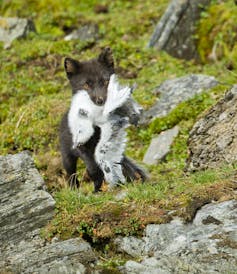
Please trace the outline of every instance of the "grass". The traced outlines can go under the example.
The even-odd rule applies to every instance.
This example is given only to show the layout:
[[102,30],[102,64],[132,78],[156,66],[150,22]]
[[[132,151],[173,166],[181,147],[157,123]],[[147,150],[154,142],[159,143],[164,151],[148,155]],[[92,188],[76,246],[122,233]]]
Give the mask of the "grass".
[[[42,233],[45,238],[50,239],[55,236],[65,239],[71,237],[80,236],[102,247],[105,257],[104,266],[108,268],[121,263],[121,258],[111,259],[109,240],[118,235],[141,235],[146,224],[167,222],[174,215],[183,217],[186,221],[190,221],[199,207],[210,201],[236,198],[233,192],[236,175],[234,166],[188,174],[183,172],[188,154],[187,143],[189,132],[197,119],[222,97],[227,88],[236,82],[237,70],[236,39],[236,7],[233,0],[221,1],[212,1],[211,5],[203,14],[198,26],[196,36],[202,63],[198,64],[194,62],[175,59],[166,53],[147,48],[147,44],[155,26],[168,4],[169,0],[99,1],[57,0],[53,1],[3,0],[0,4],[1,15],[9,16],[31,17],[35,22],[37,33],[31,33],[26,39],[14,41],[10,49],[4,51],[2,44],[0,52],[0,154],[14,153],[26,149],[32,152],[37,166],[44,177],[50,191],[56,200],[56,212],[55,217]],[[179,124],[180,132],[164,162],[151,166],[147,166],[151,179],[146,184],[134,183],[122,186],[110,192],[104,186],[104,191],[96,195],[92,194],[92,183],[82,182],[80,190],[70,190],[63,179],[58,140],[58,127],[61,117],[68,107],[71,94],[63,68],[63,61],[66,56],[84,60],[97,56],[102,48],[108,45],[112,48],[118,74],[125,83],[138,83],[133,97],[147,110],[157,99],[151,91],[165,80],[193,73],[202,73],[215,76],[221,84],[211,90],[177,106],[170,114],[163,118],[156,119],[147,127],[131,127],[128,131],[129,140],[127,147],[127,154],[136,160],[141,161],[152,137],[164,130]],[[64,41],[63,37],[77,27],[89,23],[98,24],[100,39],[96,41]],[[108,13],[96,13],[96,7],[99,3],[108,7]],[[78,162],[78,176],[83,177],[84,167],[83,162]],[[210,58],[215,46],[216,59]]]
[[153,223],[160,223],[169,221],[171,217],[167,212],[172,212],[172,215],[181,216],[187,221],[192,220],[198,208],[203,205],[214,200],[237,198],[233,191],[237,187],[235,182],[236,174],[236,166],[226,166],[218,169],[202,171],[188,175],[174,170],[164,171],[157,174],[152,174],[150,182],[145,184],[135,183],[124,185],[119,188],[112,191],[105,191],[96,195],[91,193],[91,186],[85,183],[81,186],[80,190],[72,190],[65,188],[56,193],[55,196],[57,207],[57,212],[55,218],[47,227],[44,231],[44,237],[49,239],[55,236],[65,238],[79,236],[95,244],[101,243],[118,235],[141,235],[146,224]]

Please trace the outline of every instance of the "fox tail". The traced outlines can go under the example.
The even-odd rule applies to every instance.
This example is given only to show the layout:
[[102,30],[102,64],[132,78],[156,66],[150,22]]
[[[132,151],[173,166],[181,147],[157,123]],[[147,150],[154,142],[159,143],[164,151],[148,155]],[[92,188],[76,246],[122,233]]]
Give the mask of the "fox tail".
[[122,164],[122,168],[124,176],[126,177],[127,181],[142,180],[140,181],[145,182],[148,178],[147,172],[142,168],[139,166],[132,160],[126,156],[125,155],[121,163]]

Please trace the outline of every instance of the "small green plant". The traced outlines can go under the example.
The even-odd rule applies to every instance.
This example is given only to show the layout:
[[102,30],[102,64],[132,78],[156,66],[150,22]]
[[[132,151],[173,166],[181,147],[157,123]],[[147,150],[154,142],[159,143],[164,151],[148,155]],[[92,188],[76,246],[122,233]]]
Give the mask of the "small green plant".
[[78,232],[80,237],[85,238],[93,238],[93,232],[94,228],[93,224],[92,226],[87,223],[83,221],[81,221],[78,226],[77,228],[77,232]]

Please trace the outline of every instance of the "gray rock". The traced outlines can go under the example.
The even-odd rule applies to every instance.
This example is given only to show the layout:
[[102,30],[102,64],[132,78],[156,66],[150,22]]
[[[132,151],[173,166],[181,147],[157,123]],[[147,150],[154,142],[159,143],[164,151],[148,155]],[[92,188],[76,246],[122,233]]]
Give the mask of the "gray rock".
[[114,240],[114,243],[117,248],[117,251],[120,252],[124,252],[128,254],[133,257],[140,257],[143,253],[144,245],[144,241],[135,237],[131,236],[127,236],[129,237],[119,237]]
[[197,121],[190,133],[188,142],[189,156],[187,162],[187,170],[194,171],[209,168],[215,168],[219,165],[227,164],[236,162],[237,158],[237,138],[236,140],[237,132],[237,85],[235,85],[221,100],[206,113],[204,117]]
[[148,149],[145,154],[143,161],[144,163],[149,165],[156,164],[160,161],[164,160],[166,155],[169,153],[171,145],[172,145],[174,138],[178,135],[179,131],[179,127],[175,126],[174,128],[161,132],[158,137],[153,138],[150,144]]
[[17,39],[24,38],[28,35],[29,32],[35,32],[35,26],[32,20],[21,18],[8,18],[0,17],[0,42],[1,40],[4,44],[5,49],[10,47],[13,40]]
[[88,24],[90,25],[85,25],[71,32],[71,33],[66,36],[65,36],[64,40],[68,41],[71,40],[91,41],[93,41],[98,40],[99,36],[99,29],[97,25],[93,24]]
[[54,208],[55,202],[49,193],[43,190],[44,183],[42,178],[34,166],[33,160],[28,153],[25,152],[14,155],[0,156],[0,200],[1,204],[0,213],[0,241],[2,247],[9,242],[9,238],[13,242],[18,242],[28,237],[28,232],[32,232],[33,230],[45,226],[54,214]]
[[[176,219],[167,224],[156,225],[152,224],[147,226],[144,233],[144,237],[136,242],[140,244],[133,245],[137,239],[128,237],[120,242],[119,250],[127,253],[130,255],[137,257],[138,254],[142,254],[143,258],[141,262],[128,261],[120,270],[124,273],[217,273],[236,273],[237,265],[237,200],[231,200],[220,203],[213,203],[202,207],[197,213],[192,223],[188,224],[184,224],[180,219]],[[134,252],[134,245],[136,248],[136,252]],[[131,243],[128,242],[131,238]],[[131,254],[131,247],[133,251]]]
[[209,76],[200,74],[191,74],[183,77],[167,80],[155,89],[154,93],[159,96],[157,103],[148,110],[144,112],[142,118],[141,116],[140,124],[146,124],[152,119],[166,116],[171,111],[180,103],[186,101],[203,92],[207,90],[216,86],[218,82],[213,76]]
[[[21,243],[21,247],[17,246],[17,251],[12,252],[10,257],[8,257],[8,261],[11,265],[11,270],[17,271],[24,271],[24,273],[78,273],[77,271],[81,271],[79,273],[86,273],[86,268],[83,264],[87,265],[87,266],[91,263],[95,262],[95,257],[89,244],[84,241],[80,239],[70,239],[65,241],[54,243],[42,246],[33,244],[35,245],[32,246],[24,244],[24,248]],[[56,272],[60,269],[61,272]]]
[[50,194],[45,191],[44,181],[35,167],[31,156],[26,151],[15,155],[0,156],[0,200],[1,204],[0,213],[0,271],[14,273],[85,273],[88,269],[89,264],[95,262],[96,258],[89,244],[80,239],[72,239],[65,241],[58,241],[50,244],[44,241],[40,236],[40,229],[46,225],[52,218],[54,214],[55,201]]
[[185,60],[195,59],[199,60],[199,57],[194,36],[196,30],[197,22],[199,19],[204,7],[210,4],[211,0],[172,0],[164,14],[157,25],[151,38],[148,47],[154,47],[160,50],[165,50],[171,55],[178,58],[187,59]]
[[172,273],[168,271],[163,269],[164,261],[165,260],[157,260],[157,259],[153,257],[151,258],[147,258],[145,259],[140,263],[133,261],[127,261],[125,267],[120,267],[121,273],[128,274],[148,274],[146,273],[153,274],[168,274]]

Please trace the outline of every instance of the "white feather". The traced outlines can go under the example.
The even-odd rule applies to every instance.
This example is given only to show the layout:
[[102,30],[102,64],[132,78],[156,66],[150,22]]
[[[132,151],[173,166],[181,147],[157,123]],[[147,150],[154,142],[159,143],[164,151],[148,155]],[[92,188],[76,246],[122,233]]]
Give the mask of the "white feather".
[[108,87],[107,99],[104,108],[103,115],[106,116],[107,116],[112,112],[123,105],[128,99],[131,93],[131,88],[127,86],[125,87],[121,87],[118,82],[115,74],[111,75]]

